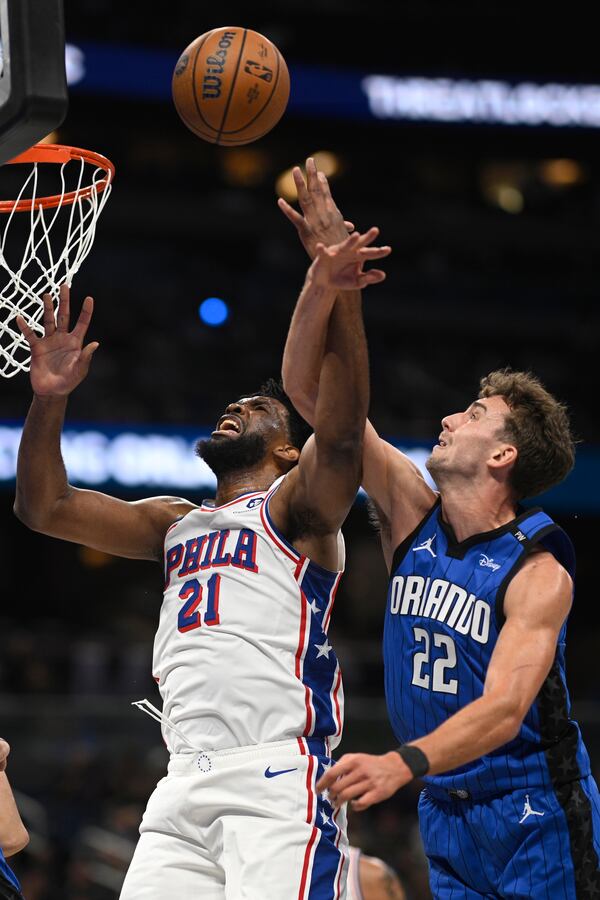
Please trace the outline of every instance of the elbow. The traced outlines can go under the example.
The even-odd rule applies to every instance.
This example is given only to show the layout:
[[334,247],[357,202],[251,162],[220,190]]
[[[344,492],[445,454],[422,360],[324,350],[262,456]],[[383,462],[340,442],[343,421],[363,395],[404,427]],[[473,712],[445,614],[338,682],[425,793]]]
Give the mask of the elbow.
[[32,510],[28,509],[26,505],[19,501],[18,495],[14,502],[13,509],[14,515],[26,526],[32,530],[37,531],[43,531],[43,524],[40,515],[36,516]]
[[503,724],[504,736],[503,744],[509,743],[517,737],[520,731],[524,719],[519,714],[512,714],[506,718]]
[[504,698],[499,701],[497,711],[497,726],[495,730],[497,746],[501,746],[515,739],[519,734],[524,718],[524,712],[519,705]]
[[10,857],[23,850],[29,843],[30,840],[29,833],[23,824],[2,844],[2,850],[5,857]]

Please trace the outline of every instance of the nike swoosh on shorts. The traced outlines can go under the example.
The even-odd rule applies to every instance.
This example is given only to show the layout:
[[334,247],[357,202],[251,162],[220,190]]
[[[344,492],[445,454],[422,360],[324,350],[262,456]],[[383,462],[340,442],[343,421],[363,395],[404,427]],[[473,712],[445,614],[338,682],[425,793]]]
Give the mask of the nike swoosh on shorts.
[[297,770],[297,768],[293,768],[282,770],[275,771],[271,771],[270,766],[265,770],[264,774],[266,778],[270,778],[275,777],[279,775],[289,773]]

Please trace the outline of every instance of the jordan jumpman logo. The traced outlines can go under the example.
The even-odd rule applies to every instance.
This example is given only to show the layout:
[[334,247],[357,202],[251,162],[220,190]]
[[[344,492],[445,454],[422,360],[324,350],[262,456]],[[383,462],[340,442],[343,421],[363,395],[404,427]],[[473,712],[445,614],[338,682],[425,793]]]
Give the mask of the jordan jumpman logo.
[[530,816],[544,816],[544,812],[535,811],[531,806],[529,798],[529,795],[526,795],[523,812],[522,818],[519,820],[519,824],[523,824],[524,821]]

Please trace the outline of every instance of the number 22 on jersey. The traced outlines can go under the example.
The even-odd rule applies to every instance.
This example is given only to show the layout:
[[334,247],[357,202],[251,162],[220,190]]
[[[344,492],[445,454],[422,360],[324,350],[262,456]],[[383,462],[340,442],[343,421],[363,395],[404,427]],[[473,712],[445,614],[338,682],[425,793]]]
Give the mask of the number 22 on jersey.
[[[458,680],[450,676],[451,671],[456,667],[457,659],[455,642],[449,635],[437,632],[432,635],[425,628],[414,626],[413,631],[416,643],[423,646],[423,649],[415,651],[413,658],[413,673],[412,684],[428,690],[450,694],[458,694]],[[440,648],[446,654],[437,656],[432,663],[431,642],[432,637],[434,648]]]
[[178,631],[184,633],[202,626],[202,613],[200,609],[206,591],[206,610],[204,614],[204,624],[210,626],[220,624],[219,611],[220,589],[221,575],[215,572],[208,580],[205,585],[201,584],[197,578],[193,578],[185,582],[179,592],[179,598],[185,601],[178,614]]

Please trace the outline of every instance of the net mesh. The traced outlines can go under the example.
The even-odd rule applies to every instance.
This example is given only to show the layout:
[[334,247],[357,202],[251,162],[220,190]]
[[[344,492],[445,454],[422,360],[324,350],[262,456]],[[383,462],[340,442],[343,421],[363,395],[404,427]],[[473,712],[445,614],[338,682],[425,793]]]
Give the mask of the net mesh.
[[[30,368],[30,350],[16,323],[16,316],[20,314],[34,331],[42,336],[43,294],[50,293],[57,308],[60,284],[70,283],[90,251],[94,241],[98,219],[110,195],[112,173],[82,157],[76,157],[50,167],[57,172],[58,186],[51,206],[46,206],[39,193],[41,184],[40,167],[48,168],[47,163],[33,161],[16,199],[0,218],[0,375],[7,378]],[[25,239],[19,239],[15,234],[25,224]]]

